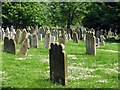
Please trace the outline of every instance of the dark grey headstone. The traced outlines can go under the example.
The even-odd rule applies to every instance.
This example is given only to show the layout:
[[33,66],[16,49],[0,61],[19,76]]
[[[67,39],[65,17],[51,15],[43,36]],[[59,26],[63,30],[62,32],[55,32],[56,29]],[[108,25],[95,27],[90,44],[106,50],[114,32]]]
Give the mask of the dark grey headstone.
[[10,38],[6,37],[4,39],[4,51],[7,52],[9,51],[9,39]]
[[55,82],[60,83],[63,85],[66,85],[67,83],[67,62],[66,55],[63,49],[62,45],[59,44],[59,45],[51,43],[51,48],[49,51],[50,58],[49,56],[50,62],[50,80],[55,83]]
[[9,42],[9,53],[14,54],[16,54],[16,44],[14,40],[12,39],[10,39]]
[[29,34],[28,38],[29,40],[29,44],[31,48],[32,46],[32,36],[33,35]]
[[16,44],[14,40],[12,39],[8,40],[10,39],[7,37],[5,37],[4,40],[4,51],[12,54],[16,54]]

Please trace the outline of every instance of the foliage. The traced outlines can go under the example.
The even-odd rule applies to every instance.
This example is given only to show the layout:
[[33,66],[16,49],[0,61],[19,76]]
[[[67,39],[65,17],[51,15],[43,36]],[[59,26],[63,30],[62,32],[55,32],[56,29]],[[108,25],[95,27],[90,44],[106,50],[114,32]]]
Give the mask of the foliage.
[[3,11],[2,9],[3,13],[2,11],[3,16],[2,14],[3,18],[3,23],[7,24],[8,25],[14,24],[12,25],[17,26],[21,25],[19,26],[25,26],[23,27],[31,25],[33,26],[40,25],[44,24],[44,22],[46,18],[44,14],[45,14],[44,7],[45,5],[41,3],[35,2],[28,2],[30,3],[26,2],[8,2],[3,4],[2,3],[2,7]]
[[51,26],[49,27],[61,26],[59,27],[65,26],[69,29],[71,25],[76,26],[83,26],[87,28],[101,29],[101,28],[105,30],[109,30],[110,28],[114,31],[116,28],[119,32],[120,24],[119,20],[120,18],[120,13],[119,5],[120,7],[120,2],[111,2],[113,3],[105,2],[6,2],[2,3],[2,13],[3,27],[4,25],[25,26],[23,27],[31,25],[36,26],[36,25],[41,26]]
[[120,21],[119,23],[120,16],[119,11],[120,13],[119,5],[120,7],[120,2],[113,2],[111,3],[107,2],[103,2],[99,3],[98,2],[94,3],[90,3],[92,4],[87,7],[86,8],[89,13],[86,14],[82,22],[83,22],[83,26],[90,28],[99,29],[109,30],[111,28],[113,32],[115,29],[119,31],[120,26],[119,28]]

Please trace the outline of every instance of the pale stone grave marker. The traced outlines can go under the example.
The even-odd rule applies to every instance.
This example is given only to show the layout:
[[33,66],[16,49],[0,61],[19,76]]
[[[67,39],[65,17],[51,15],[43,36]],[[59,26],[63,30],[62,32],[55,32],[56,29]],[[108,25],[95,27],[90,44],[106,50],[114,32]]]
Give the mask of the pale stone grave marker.
[[49,30],[47,30],[45,35],[44,44],[44,48],[48,48],[49,49],[50,48],[51,40],[51,34]]
[[51,36],[51,43],[54,43],[55,41],[55,36]]
[[96,55],[96,37],[95,37],[93,32],[89,32],[89,30],[86,35],[86,53],[92,55]]
[[29,39],[27,38],[22,42],[19,53],[21,55],[27,56],[28,55],[29,43]]

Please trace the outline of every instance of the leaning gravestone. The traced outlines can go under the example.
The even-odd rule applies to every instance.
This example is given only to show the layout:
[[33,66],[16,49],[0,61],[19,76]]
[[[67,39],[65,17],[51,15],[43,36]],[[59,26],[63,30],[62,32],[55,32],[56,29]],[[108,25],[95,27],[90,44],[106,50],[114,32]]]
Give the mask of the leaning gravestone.
[[7,37],[5,37],[4,40],[4,51],[12,54],[16,54],[16,44],[14,40],[12,39],[8,40],[10,39]]
[[59,44],[55,44],[51,43],[51,49],[49,50],[49,54],[50,58],[49,56],[50,64],[50,80],[55,83],[55,82],[60,83],[63,85],[66,85],[67,83],[67,61],[66,57],[67,59],[66,54],[64,50],[64,45],[62,44],[57,45]]
[[96,37],[95,37],[93,32],[87,32],[86,37],[86,53],[92,55],[96,55]]

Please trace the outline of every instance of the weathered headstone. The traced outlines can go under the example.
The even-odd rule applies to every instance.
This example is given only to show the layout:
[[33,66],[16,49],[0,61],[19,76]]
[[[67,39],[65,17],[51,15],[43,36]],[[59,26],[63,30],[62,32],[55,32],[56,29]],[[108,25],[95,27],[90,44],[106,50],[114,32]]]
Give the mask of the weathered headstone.
[[0,28],[0,41],[2,41],[3,33],[2,35],[2,30]]
[[64,45],[62,44],[57,45],[59,44],[55,44],[51,43],[51,50],[50,48],[49,53],[50,67],[50,80],[55,83],[55,82],[60,83],[63,85],[67,85],[67,80],[68,82],[67,77],[67,56],[64,50]]
[[113,35],[112,34],[111,28],[108,32],[108,38]]
[[58,40],[60,44],[64,44],[65,46],[66,42],[66,37],[64,33],[63,33],[59,36],[59,40]]
[[49,49],[50,48],[51,40],[51,34],[49,30],[47,30],[45,35],[44,44],[44,48],[48,48]]
[[16,44],[14,40],[12,39],[10,39],[9,42],[9,53],[16,54]]
[[28,55],[29,43],[29,39],[26,38],[22,43],[21,46],[19,53],[21,55],[27,56]]
[[80,27],[80,33],[79,31],[80,35],[80,40],[82,40],[82,31]]
[[4,51],[12,54],[16,54],[16,44],[14,40],[12,39],[8,40],[10,39],[7,37],[5,37],[4,40]]
[[105,45],[105,40],[104,42],[105,38],[102,34],[100,37],[100,45],[103,46]]
[[42,34],[39,33],[38,36],[38,40],[42,41]]
[[85,27],[83,30],[83,41],[86,41],[86,32],[87,32]]
[[9,30],[9,27],[7,27],[5,33],[5,37],[9,37],[9,32],[10,34]]
[[28,35],[29,43],[30,47],[32,47],[32,38],[33,38],[32,34],[30,34]]
[[92,55],[96,55],[96,38],[93,33],[94,32],[87,32],[86,37],[86,53]]
[[58,39],[58,34],[57,30],[54,31],[54,35],[56,39],[57,41]]
[[7,52],[9,51],[9,39],[10,38],[6,37],[4,39],[4,51]]
[[73,41],[76,43],[78,43],[78,35],[75,31],[73,34]]
[[34,48],[38,48],[38,38],[37,34],[33,34],[32,37],[33,35],[32,39],[32,43],[33,41],[32,46]]
[[100,38],[100,31],[98,29],[96,32],[96,38]]
[[105,29],[104,33],[104,37],[107,38],[107,31]]
[[98,47],[100,44],[100,39],[96,37],[96,46]]
[[55,41],[55,36],[51,36],[51,43],[54,43]]
[[20,42],[21,34],[21,30],[19,29],[17,29],[14,40],[15,40],[16,44]]
[[27,37],[27,33],[26,29],[23,29],[21,36],[21,40],[20,43],[22,43]]

